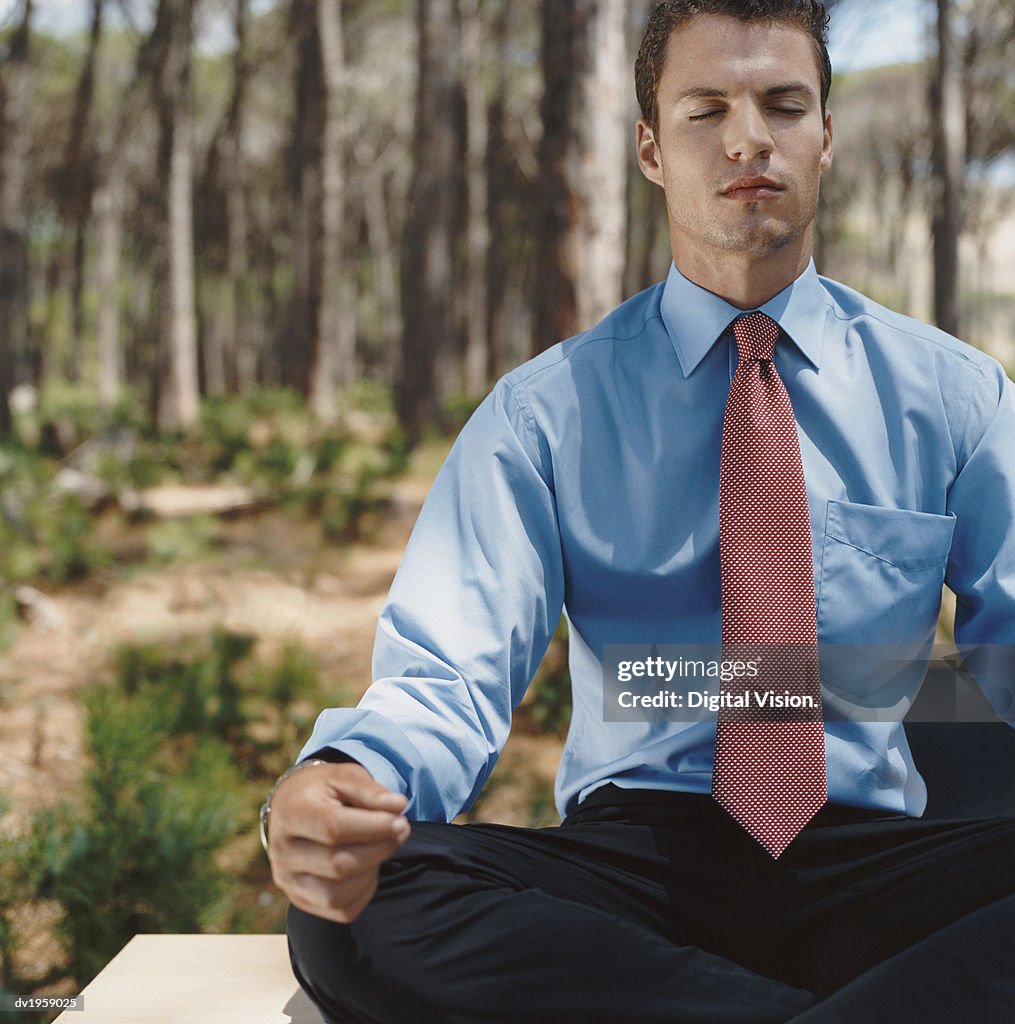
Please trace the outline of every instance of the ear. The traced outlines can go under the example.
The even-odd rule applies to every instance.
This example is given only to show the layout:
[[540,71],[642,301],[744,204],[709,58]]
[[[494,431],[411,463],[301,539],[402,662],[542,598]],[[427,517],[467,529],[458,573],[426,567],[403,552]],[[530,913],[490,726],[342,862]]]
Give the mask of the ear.
[[831,113],[826,111],[824,123],[824,135],[822,152],[820,160],[820,172],[823,174],[828,170],[832,163],[833,150],[832,141],[833,134]]
[[661,187],[664,185],[661,157],[661,151],[656,139],[656,134],[649,124],[643,119],[639,117],[636,128],[636,147],[639,166],[644,176],[651,182]]

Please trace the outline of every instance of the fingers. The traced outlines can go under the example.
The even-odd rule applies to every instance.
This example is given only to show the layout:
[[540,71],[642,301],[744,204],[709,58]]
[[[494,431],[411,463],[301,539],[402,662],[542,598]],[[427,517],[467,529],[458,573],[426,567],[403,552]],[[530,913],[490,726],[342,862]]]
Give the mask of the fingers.
[[384,842],[340,847],[336,848],[301,839],[291,840],[284,868],[291,875],[311,875],[326,881],[343,881],[375,869],[402,845],[403,839],[394,839]]
[[342,923],[350,923],[365,908],[376,889],[379,865],[401,845],[401,841],[347,847],[336,849],[304,840],[294,840],[289,845],[288,856],[272,859],[272,871],[275,882],[295,905],[308,912]]
[[306,840],[292,840],[289,844],[288,857],[274,859],[272,866],[275,881],[295,905],[308,912],[341,923],[349,923],[358,917],[376,891],[379,865],[401,846],[408,834],[407,828],[403,838],[387,842],[332,848]]
[[[335,798],[345,804],[366,809],[381,810],[396,814],[404,810],[407,803],[406,797],[390,790],[378,783],[359,765],[318,766],[321,777],[331,789]],[[359,771],[341,771],[352,767]],[[328,767],[340,770],[329,772]]]
[[407,802],[404,796],[391,792],[379,784],[358,764],[330,764],[309,767],[291,776],[277,790],[273,797],[269,831],[273,853],[278,840],[299,837],[330,845],[357,844],[388,841],[406,834],[408,826],[401,814]]
[[341,923],[349,923],[361,913],[376,890],[379,866],[405,842],[411,832],[408,820],[402,815],[407,799],[382,787],[358,764],[312,765],[294,774],[278,787],[272,799],[269,833],[271,870],[275,882],[301,910]]
[[288,808],[278,815],[273,808],[271,826],[278,838],[300,838],[331,846],[352,844],[381,843],[399,839],[408,835],[408,821],[400,815],[384,811],[370,811],[346,806],[329,796],[299,806]]
[[376,870],[371,873],[341,882],[332,882],[310,875],[301,875],[294,878],[287,892],[291,902],[301,910],[341,924],[348,924],[355,920],[369,903],[377,888],[378,877]]

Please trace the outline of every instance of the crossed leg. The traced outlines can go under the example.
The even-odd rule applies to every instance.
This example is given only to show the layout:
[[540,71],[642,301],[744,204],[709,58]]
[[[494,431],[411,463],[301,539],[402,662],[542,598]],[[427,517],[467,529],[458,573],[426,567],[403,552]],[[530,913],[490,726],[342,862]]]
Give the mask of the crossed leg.
[[[1015,935],[1015,883],[1002,869],[1015,863],[1015,821],[936,823],[844,808],[826,808],[778,862],[773,862],[706,796],[618,791],[607,786],[556,829],[415,824],[413,837],[383,869],[378,894],[353,926],[336,925],[293,909],[289,929],[294,969],[309,994],[336,1024],[543,1022],[762,1024],[800,1019],[801,1024],[991,1021],[1015,1000],[1015,980],[1002,961]],[[919,992],[930,964],[934,983],[982,1010],[977,1018],[957,1017],[939,997],[911,1017],[927,1001]]]

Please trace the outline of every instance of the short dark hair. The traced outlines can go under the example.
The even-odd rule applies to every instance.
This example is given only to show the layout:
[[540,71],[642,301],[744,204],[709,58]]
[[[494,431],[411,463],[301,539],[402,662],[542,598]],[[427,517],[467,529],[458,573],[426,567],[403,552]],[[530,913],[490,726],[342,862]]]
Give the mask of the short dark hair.
[[821,108],[824,112],[830,88],[832,71],[827,46],[828,16],[822,3],[817,0],[662,0],[654,9],[648,21],[635,63],[635,81],[637,97],[644,120],[657,132],[659,125],[658,88],[665,62],[667,45],[672,33],[697,16],[710,14],[732,16],[746,23],[762,21],[796,23],[811,36],[818,61],[821,92]]

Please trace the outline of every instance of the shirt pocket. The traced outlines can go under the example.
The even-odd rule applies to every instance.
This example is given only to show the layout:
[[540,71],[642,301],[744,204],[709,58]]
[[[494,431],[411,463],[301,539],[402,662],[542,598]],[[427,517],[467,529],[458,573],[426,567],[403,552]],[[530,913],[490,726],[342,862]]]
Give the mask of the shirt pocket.
[[955,524],[954,514],[941,515],[830,500],[827,504],[818,591],[817,616],[819,635],[823,643],[862,644],[901,644],[922,643],[932,635],[940,610],[941,592]]

